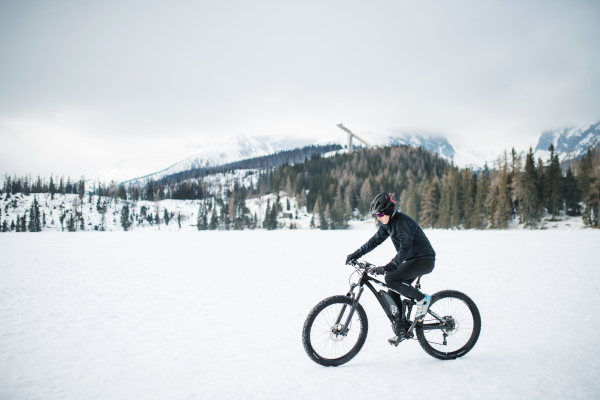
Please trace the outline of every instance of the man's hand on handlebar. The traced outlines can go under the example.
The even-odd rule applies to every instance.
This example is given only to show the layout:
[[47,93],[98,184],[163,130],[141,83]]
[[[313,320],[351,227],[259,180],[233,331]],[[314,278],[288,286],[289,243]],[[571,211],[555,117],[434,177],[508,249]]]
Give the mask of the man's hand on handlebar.
[[373,274],[380,275],[384,275],[385,273],[384,267],[379,266],[381,267],[376,267],[372,268]]
[[346,263],[347,265],[356,266],[357,266],[363,269],[367,274],[374,275],[384,275],[386,271],[385,271],[384,267],[377,267],[367,262],[359,262],[358,260],[354,259],[350,259],[350,255]]
[[346,265],[355,265],[356,261],[360,256],[360,255],[355,252],[347,256],[346,263]]

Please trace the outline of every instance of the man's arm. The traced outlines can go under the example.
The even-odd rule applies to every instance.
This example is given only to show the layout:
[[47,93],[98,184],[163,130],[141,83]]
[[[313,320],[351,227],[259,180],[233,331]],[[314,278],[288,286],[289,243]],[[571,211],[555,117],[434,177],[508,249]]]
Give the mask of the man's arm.
[[402,266],[407,257],[411,254],[413,245],[414,238],[414,234],[410,226],[403,225],[401,228],[399,233],[401,245],[399,250],[395,257],[383,268],[386,272],[395,271]]
[[355,254],[358,253],[358,258],[368,253],[374,249],[389,237],[389,233],[382,225],[372,238],[363,245]]

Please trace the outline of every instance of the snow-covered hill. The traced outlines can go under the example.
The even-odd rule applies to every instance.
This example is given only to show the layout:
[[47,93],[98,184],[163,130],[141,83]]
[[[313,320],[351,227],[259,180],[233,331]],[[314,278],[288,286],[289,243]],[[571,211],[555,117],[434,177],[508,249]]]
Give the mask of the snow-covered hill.
[[558,154],[561,161],[563,161],[569,157],[574,158],[580,158],[587,152],[588,146],[596,146],[600,145],[600,121],[592,124],[587,124],[577,127],[570,127],[554,130],[550,130],[543,132],[534,151],[536,158],[541,158],[546,161],[549,157],[549,153],[548,149],[551,143],[554,144],[555,150]]
[[[335,143],[347,146],[347,135],[341,134],[316,140],[292,136],[276,137],[265,136],[261,137],[241,134],[236,136],[200,146],[182,146],[179,150],[136,157],[122,161],[111,167],[101,171],[90,179],[92,183],[126,182],[140,178],[158,178],[199,167],[222,165],[241,160],[273,154],[280,151],[292,149],[314,144],[326,144]],[[360,136],[375,146],[398,145],[419,146],[434,152],[461,168],[468,167],[478,170],[482,168],[486,162],[490,163],[498,157],[499,152],[485,152],[456,148],[444,137],[433,135],[411,134],[396,130],[380,133],[360,133]],[[535,156],[547,160],[549,155],[547,149],[552,142],[563,161],[569,154],[573,157],[580,157],[586,152],[589,145],[600,142],[600,122],[579,127],[572,127],[543,132],[535,149]],[[352,143],[357,147],[361,147],[362,143],[355,139]]]
[[195,168],[221,165],[241,160],[273,154],[280,151],[292,149],[312,144],[312,140],[299,138],[294,136],[277,137],[265,136],[259,137],[241,134],[231,138],[228,138],[201,146],[185,147],[167,154],[153,154],[122,161],[111,167],[101,171],[90,179],[91,183],[108,183],[113,180],[118,183],[129,181],[139,178],[147,178],[158,179],[162,177]]
[[[129,230],[165,230],[169,231],[196,230],[201,200],[177,200],[167,199],[156,202],[143,200],[126,202],[119,199],[86,194],[81,202],[77,194],[56,194],[53,200],[49,193],[25,195],[20,193],[12,196],[0,195],[1,220],[9,225],[18,224],[23,215],[29,222],[32,203],[37,198],[40,209],[40,218],[43,224],[42,232],[67,232],[69,220],[78,214],[82,217],[75,222],[75,231],[123,231],[122,221],[123,209],[126,204],[130,225]],[[311,221],[313,214],[308,212],[305,206],[298,206],[294,197],[288,197],[284,191],[280,191],[280,202],[284,209],[277,217],[279,229],[311,229]],[[237,170],[232,172],[209,175],[203,179],[213,194],[219,188],[223,191],[237,182],[245,186],[251,185],[256,176],[255,171],[249,170]],[[547,214],[538,225],[538,229],[560,230],[585,229],[582,217],[569,217],[562,214],[552,221]],[[261,229],[268,203],[274,204],[277,195],[274,193],[245,200],[250,217],[256,219],[256,228]],[[376,225],[373,219],[349,221],[349,229],[376,230]],[[524,226],[514,219],[508,225],[509,230],[524,230]],[[169,216],[170,221],[165,221],[165,213]],[[102,206],[106,207],[104,214],[100,211]],[[155,217],[157,213],[159,217],[158,224]],[[286,209],[289,202],[290,208]]]
[[[413,147],[422,147],[435,153],[458,166],[463,168],[469,167],[475,170],[479,170],[483,168],[486,162],[490,163],[493,160],[497,158],[498,154],[493,152],[480,152],[468,149],[457,149],[452,146],[446,138],[442,136],[404,133],[398,130],[392,130],[382,133],[360,133],[359,135],[369,143],[375,146],[382,146],[405,145]],[[322,139],[317,144],[336,143],[345,146],[347,145],[347,136],[341,136],[334,139]],[[353,139],[353,147],[360,148],[365,146],[359,140]],[[344,153],[346,150],[340,150],[335,153]]]
[[[179,150],[136,157],[122,161],[111,167],[100,171],[89,180],[92,185],[100,183],[106,184],[113,181],[117,183],[149,178],[156,179],[169,175],[195,168],[217,166],[237,161],[273,154],[280,151],[289,150],[310,145],[320,145],[336,143],[343,146],[347,146],[347,137],[342,134],[327,138],[323,138],[316,140],[292,136],[278,137],[265,136],[261,137],[241,134],[234,137],[211,143],[202,146],[186,147],[182,146]],[[449,161],[453,161],[458,167],[471,167],[477,170],[482,168],[485,162],[494,158],[494,153],[484,154],[462,149],[456,149],[443,137],[430,136],[403,133],[399,131],[391,131],[381,134],[364,134],[366,140],[370,141],[375,146],[398,145],[419,146],[437,153]],[[359,141],[353,140],[354,145],[358,148],[362,145]]]

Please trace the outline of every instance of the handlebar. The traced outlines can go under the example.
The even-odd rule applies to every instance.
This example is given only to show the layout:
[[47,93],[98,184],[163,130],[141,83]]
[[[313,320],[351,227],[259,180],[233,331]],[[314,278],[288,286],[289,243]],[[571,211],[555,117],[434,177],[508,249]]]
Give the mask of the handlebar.
[[351,260],[350,265],[354,267],[355,269],[364,271],[368,274],[374,274],[374,271],[373,271],[376,266],[366,261]]

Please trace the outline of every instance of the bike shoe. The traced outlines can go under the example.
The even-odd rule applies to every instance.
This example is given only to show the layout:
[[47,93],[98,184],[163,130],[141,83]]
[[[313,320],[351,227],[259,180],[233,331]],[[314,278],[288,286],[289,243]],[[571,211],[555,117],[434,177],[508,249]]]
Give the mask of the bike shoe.
[[425,294],[425,298],[421,300],[416,303],[417,307],[415,317],[415,319],[419,320],[423,318],[427,313],[429,306],[431,302],[431,296]]

